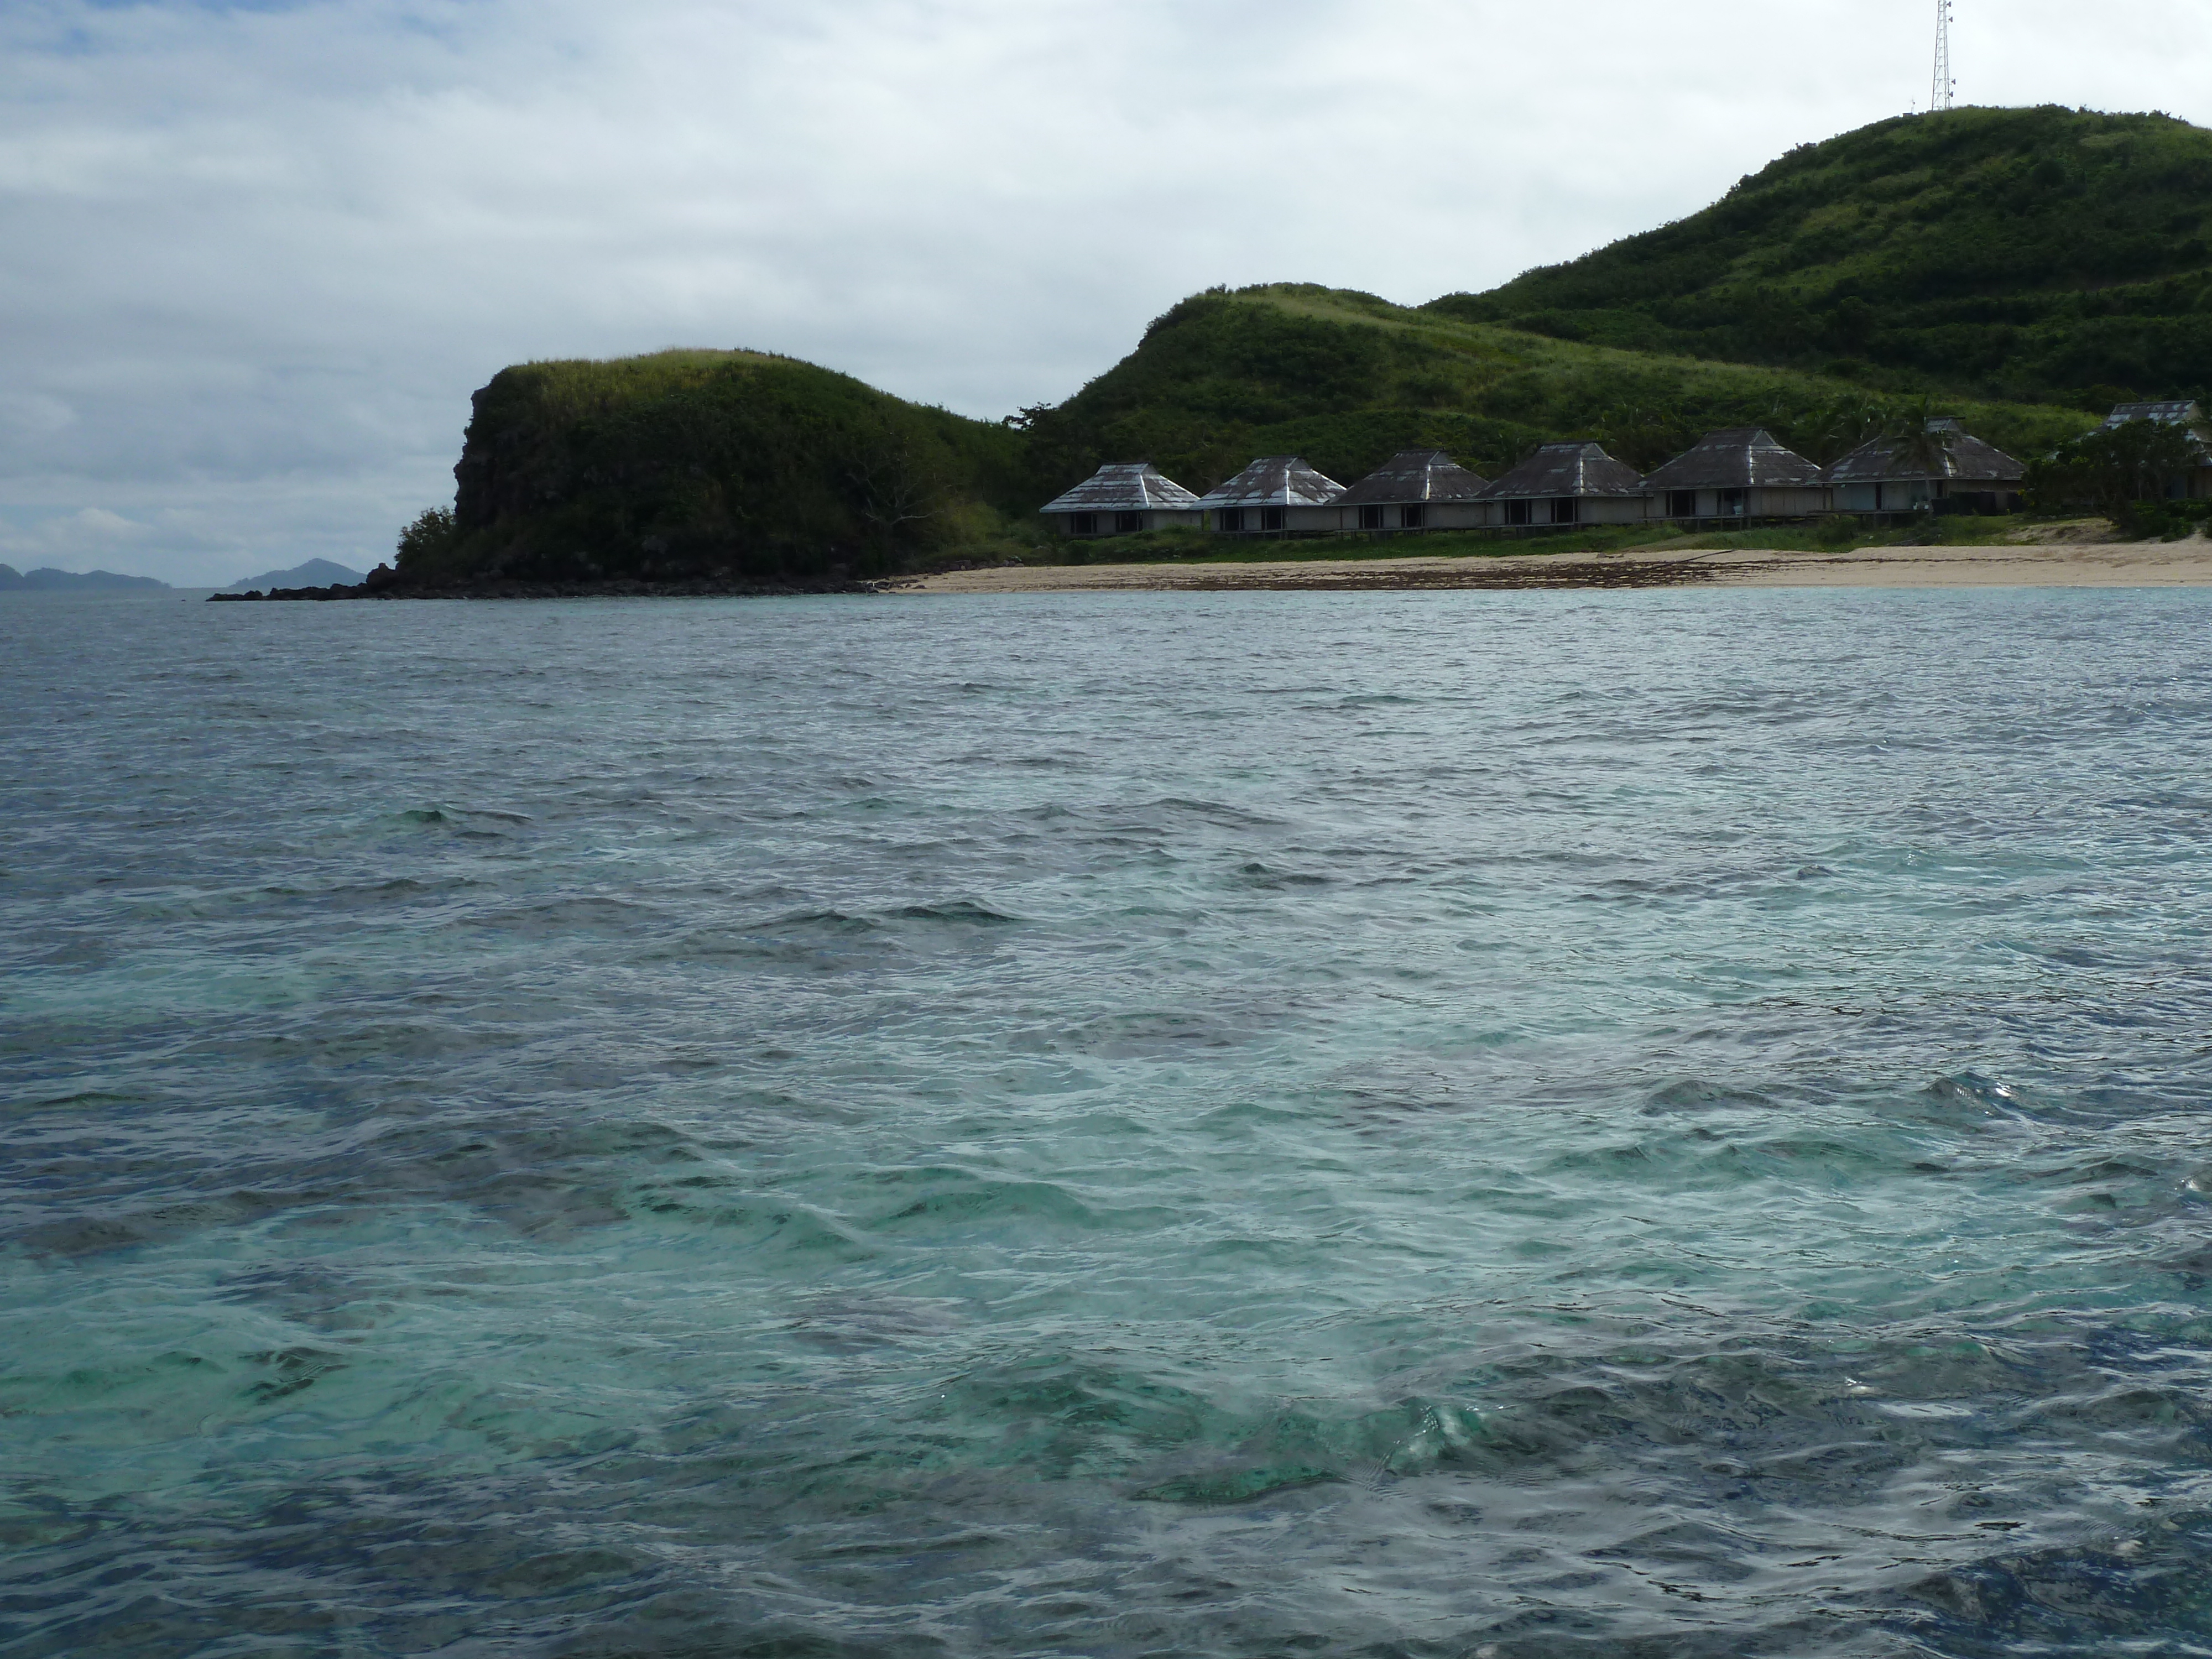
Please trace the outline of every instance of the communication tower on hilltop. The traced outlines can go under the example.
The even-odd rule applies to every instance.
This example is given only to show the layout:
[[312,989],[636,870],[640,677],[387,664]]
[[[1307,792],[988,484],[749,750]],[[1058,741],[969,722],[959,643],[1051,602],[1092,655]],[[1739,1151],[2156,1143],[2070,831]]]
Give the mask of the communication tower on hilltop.
[[1934,63],[1929,112],[1949,111],[1953,107],[1954,84],[1951,70],[1949,36],[1953,0],[1936,0],[1936,30]]

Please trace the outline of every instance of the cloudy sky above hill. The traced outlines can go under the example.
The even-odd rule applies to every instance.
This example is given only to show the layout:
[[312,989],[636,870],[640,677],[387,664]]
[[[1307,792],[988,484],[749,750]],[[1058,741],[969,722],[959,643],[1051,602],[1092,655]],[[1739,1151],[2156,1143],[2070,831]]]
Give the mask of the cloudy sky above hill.
[[[1930,0],[1588,0],[1571,9],[1472,0],[623,0],[13,1],[0,12],[0,562],[125,570],[210,583],[320,555],[366,568],[421,507],[447,501],[470,392],[507,362],[711,343],[771,349],[844,369],[899,394],[988,417],[1066,395],[1130,349],[1147,319],[1208,284],[1309,279],[1412,302],[1495,283],[1697,209],[1779,152],[1925,103],[1933,25]],[[2212,13],[2198,0],[1960,0],[1954,47],[1962,101],[2156,109],[2212,125]]]

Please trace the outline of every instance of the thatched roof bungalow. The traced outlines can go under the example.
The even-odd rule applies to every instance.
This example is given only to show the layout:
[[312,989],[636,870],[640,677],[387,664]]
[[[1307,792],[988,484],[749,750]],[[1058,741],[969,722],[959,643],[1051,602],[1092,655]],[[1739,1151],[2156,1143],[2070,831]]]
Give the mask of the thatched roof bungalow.
[[1345,530],[1383,531],[1475,527],[1491,522],[1491,510],[1482,498],[1487,481],[1455,463],[1441,449],[1413,449],[1401,452],[1343,493],[1336,501]]
[[1198,500],[1210,528],[1224,534],[1315,533],[1335,531],[1340,521],[1336,504],[1345,488],[1293,455],[1261,458]]
[[1921,437],[1893,436],[1875,439],[1831,464],[1824,471],[1837,511],[1856,513],[1899,512],[1921,509],[1942,501],[1979,511],[2007,511],[2017,505],[2025,472],[2024,465],[1966,431],[1955,417],[1929,419]]
[[1762,427],[1739,427],[1710,432],[1692,448],[1653,471],[1642,481],[1659,515],[1674,520],[1738,520],[1801,517],[1826,509],[1829,494],[1818,465],[1787,448]]
[[1048,526],[1061,534],[1078,538],[1111,534],[1129,534],[1178,526],[1197,527],[1203,521],[1197,495],[1163,475],[1148,462],[1103,465],[1091,477],[1041,508]]
[[1486,489],[1483,498],[1497,513],[1492,522],[1510,526],[1636,522],[1646,517],[1647,496],[1637,470],[1611,457],[1595,441],[1568,441],[1545,445]]

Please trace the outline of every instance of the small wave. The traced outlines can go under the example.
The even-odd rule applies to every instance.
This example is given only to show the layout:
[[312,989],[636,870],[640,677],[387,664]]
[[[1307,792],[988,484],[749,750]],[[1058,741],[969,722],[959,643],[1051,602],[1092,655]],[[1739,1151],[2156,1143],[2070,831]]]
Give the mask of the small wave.
[[1126,810],[1158,812],[1172,817],[1193,818],[1217,826],[1243,829],[1277,828],[1286,820],[1223,803],[1182,797],[1162,797]]
[[345,1368],[347,1361],[338,1353],[303,1346],[295,1346],[246,1355],[247,1361],[266,1373],[249,1386],[246,1395],[253,1404],[261,1405],[283,1400],[310,1389],[325,1376]]
[[674,1224],[706,1228],[730,1237],[743,1250],[772,1252],[809,1261],[859,1261],[876,1254],[878,1247],[839,1215],[787,1196],[758,1192],[734,1176],[703,1175],[642,1185],[620,1200],[622,1212],[629,1218],[660,1226]]
[[633,900],[585,896],[553,898],[455,918],[455,925],[469,928],[533,936],[579,932],[618,937],[631,936],[665,922],[668,916],[659,908]]
[[161,1243],[196,1232],[248,1224],[295,1204],[315,1201],[315,1194],[283,1195],[241,1191],[225,1194],[94,1214],[81,1214],[31,1225],[15,1235],[19,1244],[33,1256],[82,1258]]
[[531,815],[494,809],[451,807],[441,804],[403,810],[392,815],[386,822],[416,827],[445,826],[466,836],[502,838],[507,832],[507,827],[528,824],[536,822]]
[[1325,887],[1334,884],[1334,878],[1294,871],[1278,871],[1258,860],[1250,860],[1238,866],[1235,873],[1242,885],[1268,890]]
[[1770,1097],[1756,1092],[1686,1078],[1667,1085],[1649,1095],[1643,1110],[1647,1116],[1675,1112],[1695,1112],[1723,1109],[1734,1111],[1771,1110],[1779,1103]]
[[993,927],[1021,924],[1024,918],[997,910],[975,901],[957,900],[942,903],[908,905],[890,913],[901,920],[942,923],[955,926]]
[[812,908],[786,913],[755,925],[755,930],[765,933],[823,932],[851,935],[864,934],[879,930],[880,923],[870,916],[830,908]]
[[1921,1099],[1950,1115],[1958,1114],[1990,1119],[2034,1119],[2049,1115],[2014,1087],[1970,1071],[1939,1076],[1922,1091]]
[[1171,1212],[1149,1207],[1130,1214],[1095,1208],[1061,1184],[1048,1181],[980,1176],[953,1168],[929,1168],[896,1172],[887,1179],[894,1189],[921,1188],[879,1215],[869,1226],[875,1231],[903,1231],[917,1226],[990,1227],[1014,1221],[1037,1222],[1086,1230],[1118,1224],[1142,1225],[1171,1218]]

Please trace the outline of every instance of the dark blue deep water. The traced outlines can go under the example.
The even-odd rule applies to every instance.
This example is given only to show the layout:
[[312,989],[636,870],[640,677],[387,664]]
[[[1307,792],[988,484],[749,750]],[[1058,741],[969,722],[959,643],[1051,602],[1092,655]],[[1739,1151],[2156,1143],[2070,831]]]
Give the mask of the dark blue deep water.
[[2185,1655],[2212,1650],[2212,593],[1656,592],[231,606],[30,597],[0,602],[0,1654],[16,1656],[1467,1656]]

